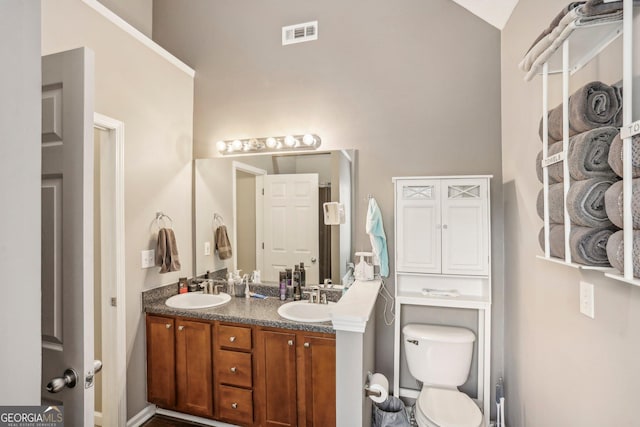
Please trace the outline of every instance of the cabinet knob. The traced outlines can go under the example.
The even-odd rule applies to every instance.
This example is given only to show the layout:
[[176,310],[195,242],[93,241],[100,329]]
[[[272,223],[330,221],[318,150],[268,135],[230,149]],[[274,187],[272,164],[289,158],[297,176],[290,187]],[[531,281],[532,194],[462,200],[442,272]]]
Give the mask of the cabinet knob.
[[179,327],[178,325],[178,330],[181,331],[185,328],[183,327],[185,326],[181,325]]
[[235,373],[237,372],[237,368],[235,367],[231,367],[230,370],[231,373]]
[[309,342],[305,342],[304,345],[305,348],[309,348],[310,347],[310,343]]
[[447,229],[448,228],[447,224],[445,224],[441,227],[444,229]]
[[168,330],[169,329],[171,328],[171,324],[165,324],[165,326]]
[[238,405],[238,404],[234,402],[234,403],[231,404],[231,406],[233,409],[237,409]]
[[288,344],[289,346],[293,346],[294,345],[294,341],[292,340],[288,340]]
[[234,336],[230,336],[229,339],[229,341],[233,343],[236,339],[236,337]]

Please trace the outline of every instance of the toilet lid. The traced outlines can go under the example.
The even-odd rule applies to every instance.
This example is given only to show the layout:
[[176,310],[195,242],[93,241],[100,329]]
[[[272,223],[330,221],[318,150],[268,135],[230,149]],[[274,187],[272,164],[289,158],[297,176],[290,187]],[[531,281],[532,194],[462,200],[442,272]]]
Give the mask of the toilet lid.
[[426,386],[420,394],[417,405],[426,417],[435,424],[441,427],[478,427],[482,421],[482,415],[477,405],[465,394],[457,390],[432,388]]

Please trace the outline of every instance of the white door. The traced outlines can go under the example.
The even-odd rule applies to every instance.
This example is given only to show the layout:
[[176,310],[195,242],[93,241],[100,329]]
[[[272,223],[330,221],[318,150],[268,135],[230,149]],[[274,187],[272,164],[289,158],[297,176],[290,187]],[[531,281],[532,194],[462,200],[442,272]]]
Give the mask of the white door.
[[42,289],[42,404],[63,404],[66,426],[92,426],[94,422],[94,391],[89,381],[94,372],[93,303],[93,122],[94,54],[89,50],[82,48],[43,57],[42,63]]
[[441,184],[442,192],[442,274],[483,275],[488,275],[489,267],[488,238],[488,191],[486,179],[456,179],[452,180],[443,180]]
[[396,221],[397,229],[397,271],[402,272],[428,273],[437,274],[441,272],[441,254],[440,249],[441,243],[440,200],[440,182],[436,180],[398,180],[396,191],[397,217]]
[[319,271],[317,258],[319,249],[318,231],[319,225],[318,184],[318,174],[284,174],[280,175],[265,175],[264,180],[264,233],[263,280],[268,281],[278,281],[278,272],[303,262],[306,270],[306,283],[311,284],[318,284]]

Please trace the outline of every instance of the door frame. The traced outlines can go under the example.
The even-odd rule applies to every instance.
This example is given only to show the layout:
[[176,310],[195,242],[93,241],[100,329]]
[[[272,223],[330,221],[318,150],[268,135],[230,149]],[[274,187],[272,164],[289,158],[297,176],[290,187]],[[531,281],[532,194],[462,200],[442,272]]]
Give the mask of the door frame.
[[[124,208],[125,204],[124,181],[124,123],[99,113],[94,113],[94,128],[107,131],[109,135],[109,150],[111,150],[108,167],[114,172],[112,185],[114,193],[113,219],[109,234],[113,236],[114,245],[111,254],[102,253],[102,269],[109,268],[115,272],[113,276],[115,282],[102,283],[103,306],[102,315],[102,357],[105,368],[102,372],[103,378],[102,411],[109,410],[115,420],[115,425],[126,425],[126,308],[125,297],[126,293],[125,282],[125,221]],[[112,308],[110,299],[114,295],[116,299],[115,314]]]
[[[247,173],[257,176],[267,175],[267,171],[238,161],[232,161],[232,194],[233,226],[232,247],[234,248],[233,261],[233,270],[237,270],[237,211],[236,202],[237,204],[236,192],[237,188],[236,177],[237,171],[241,171]],[[256,230],[256,256],[261,252],[258,251],[259,241],[261,241],[261,235],[262,229],[257,227]],[[258,262],[258,255],[256,261],[256,269],[261,269],[261,262]],[[261,209],[257,204],[255,209]],[[257,192],[255,197],[258,197]],[[247,272],[249,275],[251,272]]]

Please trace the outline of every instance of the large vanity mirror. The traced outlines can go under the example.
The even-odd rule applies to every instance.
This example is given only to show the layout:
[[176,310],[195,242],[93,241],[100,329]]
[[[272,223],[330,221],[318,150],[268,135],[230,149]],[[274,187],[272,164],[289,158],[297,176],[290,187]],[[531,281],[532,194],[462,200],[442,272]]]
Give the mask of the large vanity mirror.
[[[250,273],[260,269],[262,282],[278,282],[278,272],[304,262],[308,284],[324,283],[326,279],[338,284],[345,272],[351,251],[354,149],[288,154],[254,155],[201,159],[194,160],[195,215],[194,222],[194,236],[195,272],[199,275],[224,268]],[[222,225],[226,226],[228,238],[232,248],[232,257],[222,261],[215,249],[215,229]],[[336,225],[325,225],[323,207],[324,202],[338,202],[344,209],[344,222]]]

